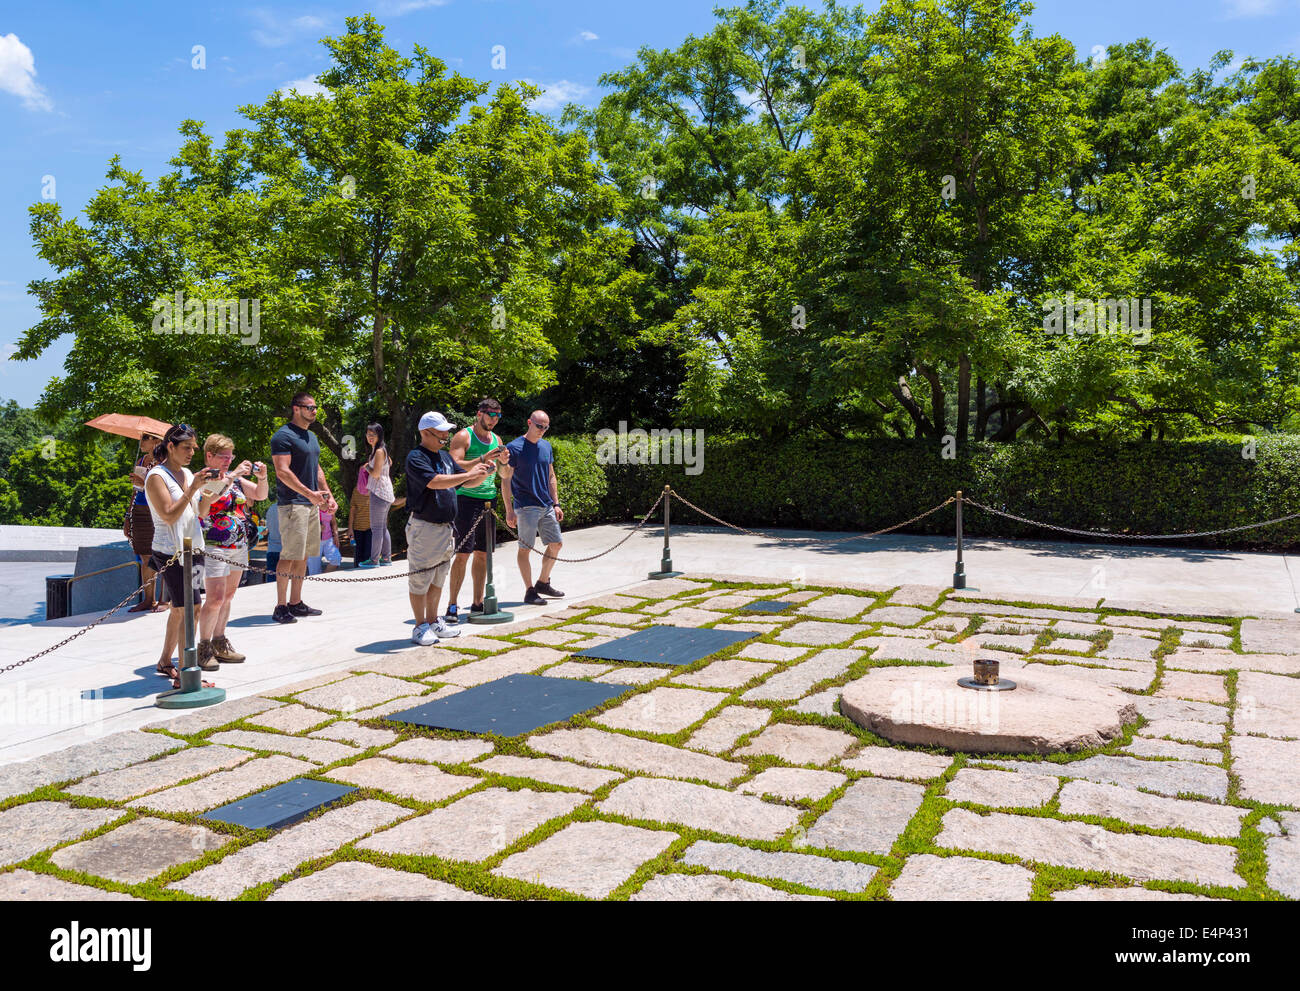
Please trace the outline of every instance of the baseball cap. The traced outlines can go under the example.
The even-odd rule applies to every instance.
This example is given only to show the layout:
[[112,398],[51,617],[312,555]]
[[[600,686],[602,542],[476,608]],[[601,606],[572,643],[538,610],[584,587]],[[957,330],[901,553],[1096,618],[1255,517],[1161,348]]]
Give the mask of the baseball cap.
[[440,431],[455,430],[455,425],[444,418],[440,412],[432,411],[423,414],[419,420],[418,429],[421,430],[430,429]]

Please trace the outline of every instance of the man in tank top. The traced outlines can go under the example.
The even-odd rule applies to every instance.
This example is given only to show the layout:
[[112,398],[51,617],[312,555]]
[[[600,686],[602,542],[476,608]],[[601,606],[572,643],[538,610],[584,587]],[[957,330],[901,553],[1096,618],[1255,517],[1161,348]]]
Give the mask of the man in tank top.
[[[454,526],[455,545],[459,550],[454,557],[449,578],[449,604],[444,618],[449,625],[460,622],[457,600],[471,552],[473,556],[472,570],[473,598],[470,613],[482,613],[486,581],[489,518],[483,511],[494,503],[497,493],[497,466],[508,459],[508,454],[498,435],[492,431],[501,417],[501,404],[493,398],[483,398],[478,405],[476,416],[472,426],[461,430],[452,437],[449,452],[458,467],[467,472],[477,464],[484,464],[491,473],[477,486],[463,485],[458,489],[457,514]],[[463,545],[472,528],[475,535]]]

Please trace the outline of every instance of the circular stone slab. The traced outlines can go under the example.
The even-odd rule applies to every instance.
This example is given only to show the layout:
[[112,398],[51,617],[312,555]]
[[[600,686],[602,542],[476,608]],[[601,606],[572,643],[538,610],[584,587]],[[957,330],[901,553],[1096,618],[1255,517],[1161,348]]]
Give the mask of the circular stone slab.
[[956,667],[908,666],[878,668],[842,689],[840,712],[855,723],[893,742],[934,746],[970,753],[1042,754],[1077,751],[1104,745],[1119,736],[1125,724],[1135,722],[1139,716],[1131,694],[1058,672],[1048,665],[1032,664],[1014,670],[1015,692],[981,692],[958,687],[957,680],[969,669]]

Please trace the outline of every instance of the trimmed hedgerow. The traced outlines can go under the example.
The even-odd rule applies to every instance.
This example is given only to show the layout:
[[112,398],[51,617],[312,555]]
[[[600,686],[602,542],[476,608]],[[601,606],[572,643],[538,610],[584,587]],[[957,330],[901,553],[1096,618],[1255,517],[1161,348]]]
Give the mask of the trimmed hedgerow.
[[[1007,512],[1062,526],[1129,533],[1171,534],[1228,528],[1300,512],[1300,436],[1258,437],[1253,454],[1234,439],[1160,442],[971,445],[945,460],[938,445],[895,440],[797,440],[781,443],[708,437],[701,473],[689,476],[682,465],[607,465],[608,489],[602,504],[604,520],[638,519],[666,484],[717,516],[739,525],[865,531],[886,527],[924,511],[962,489],[966,496]],[[1224,536],[1164,542],[1160,545],[1293,550],[1300,546],[1299,520]],[[1064,539],[1068,536],[967,508],[966,531],[973,536]],[[902,531],[917,534],[953,534],[953,511],[950,507]],[[674,521],[705,524],[709,521],[678,503],[673,508]]]

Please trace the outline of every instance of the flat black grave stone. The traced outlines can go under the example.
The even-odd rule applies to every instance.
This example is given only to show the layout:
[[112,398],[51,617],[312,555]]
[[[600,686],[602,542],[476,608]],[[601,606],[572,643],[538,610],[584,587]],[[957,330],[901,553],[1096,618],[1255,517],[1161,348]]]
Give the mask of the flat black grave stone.
[[573,655],[577,657],[587,657],[628,662],[681,666],[688,665],[739,642],[757,637],[759,633],[656,625],[617,639],[602,645],[588,648]]
[[491,733],[505,737],[521,736],[546,725],[568,719],[631,690],[633,686],[581,681],[571,679],[519,674],[499,679],[383,717],[388,721],[482,734]]
[[349,794],[358,791],[356,787],[302,778],[298,778],[270,788],[202,814],[200,818],[230,823],[255,829],[262,828],[280,829],[302,819],[315,810],[334,803]]
[[768,613],[776,613],[781,612],[791,607],[794,603],[771,600],[758,600],[740,607],[740,611],[750,611]]

